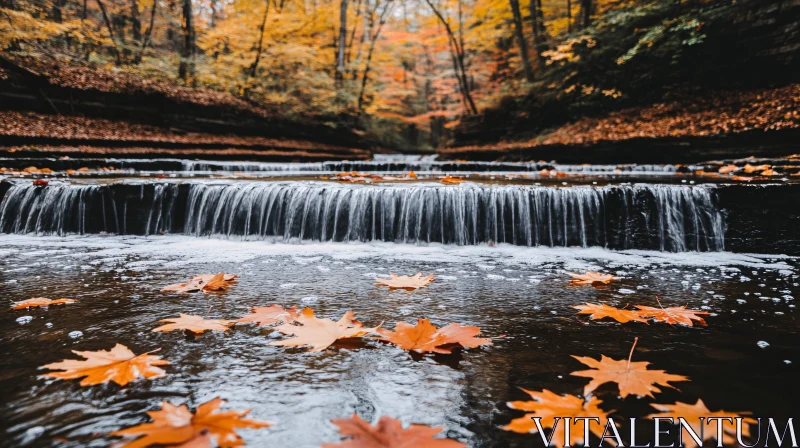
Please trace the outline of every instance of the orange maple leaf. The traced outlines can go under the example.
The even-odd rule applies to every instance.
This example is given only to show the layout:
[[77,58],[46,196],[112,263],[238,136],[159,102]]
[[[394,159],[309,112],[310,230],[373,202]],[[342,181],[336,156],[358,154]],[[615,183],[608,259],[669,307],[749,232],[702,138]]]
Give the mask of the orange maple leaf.
[[422,273],[420,272],[412,276],[399,276],[390,272],[391,278],[376,278],[376,286],[386,286],[391,290],[402,289],[410,291],[424,287],[435,281],[433,274],[422,277]]
[[124,345],[117,344],[110,350],[88,351],[72,351],[77,355],[86,359],[84,360],[69,360],[48,364],[41,368],[55,370],[62,370],[62,372],[49,372],[41,376],[62,379],[75,379],[85,377],[79,384],[85,386],[100,384],[112,381],[118,385],[123,386],[140,377],[149,378],[160,378],[166,375],[165,371],[155,366],[168,365],[169,362],[151,354],[152,352],[136,355]]
[[[704,427],[703,422],[708,422],[709,417],[713,418],[718,417],[735,419],[744,415],[749,415],[749,413],[736,413],[728,412],[723,410],[712,412],[708,409],[700,398],[694,405],[680,402],[671,405],[657,404],[650,405],[662,413],[648,415],[646,418],[652,419],[654,418],[671,417],[677,422],[679,417],[685,419],[700,440],[704,442],[713,438],[716,432]],[[748,425],[758,423],[754,418],[743,418],[743,422],[741,434],[745,437],[750,437],[750,430]],[[694,448],[699,446],[689,433],[683,439],[685,448]],[[735,435],[736,431],[733,425],[725,426],[723,423],[723,431],[731,435]],[[705,420],[700,420],[701,416]],[[702,439],[700,436],[702,430]]]
[[573,278],[571,281],[572,284],[582,285],[598,283],[607,284],[616,279],[613,275],[600,273],[591,271],[587,271],[585,274],[567,273]]
[[453,440],[442,438],[438,439],[433,437],[441,432],[443,428],[412,424],[404,430],[400,421],[386,416],[381,417],[377,424],[372,426],[355,414],[351,418],[335,419],[331,420],[339,429],[340,434],[351,439],[336,443],[322,444],[323,448],[402,448],[406,447],[423,448],[452,448],[465,447],[465,444]]
[[648,362],[631,362],[632,354],[638,340],[638,336],[635,340],[628,359],[624,360],[616,360],[602,355],[599,361],[589,357],[572,356],[578,361],[596,370],[587,370],[573,372],[569,375],[591,378],[590,383],[585,386],[583,396],[588,396],[601,385],[608,382],[614,382],[618,384],[620,395],[623,399],[630,394],[640,396],[646,396],[653,397],[653,392],[657,393],[661,391],[655,384],[670,387],[669,381],[689,381],[686,376],[670,374],[662,370],[647,370]]
[[251,314],[244,316],[236,321],[238,323],[257,323],[260,327],[272,325],[278,323],[290,323],[295,322],[300,315],[297,310],[297,307],[284,308],[279,305],[274,304],[269,306],[253,307]]
[[462,178],[450,176],[448,175],[441,178],[440,177],[440,182],[446,184],[459,184],[465,182],[466,180]]
[[170,285],[162,289],[161,292],[169,292],[188,293],[200,291],[208,292],[221,291],[225,291],[231,287],[239,276],[234,274],[217,273],[219,274],[201,274],[189,280],[189,282]]
[[196,315],[188,315],[180,313],[178,318],[172,318],[160,320],[159,322],[170,322],[167,324],[153,329],[154,332],[166,332],[176,330],[185,330],[195,334],[201,334],[207,330],[222,331],[226,331],[229,326],[233,325],[235,321],[216,319],[205,319],[204,317]]
[[620,309],[603,304],[598,304],[586,303],[583,305],[576,305],[571,307],[579,310],[579,314],[589,314],[591,320],[597,320],[608,317],[616,320],[621,323],[626,323],[631,321],[644,322],[648,322],[640,316],[638,311],[630,310]]
[[[589,397],[587,401],[572,395],[558,395],[546,389],[540,392],[521,389],[532,397],[535,401],[515,401],[507,403],[508,408],[530,412],[519,418],[514,419],[502,429],[520,433],[537,433],[538,430],[532,417],[540,417],[541,428],[552,428],[552,445],[558,448],[564,448],[565,435],[564,426],[566,417],[587,417],[605,419],[610,412],[606,412],[598,407],[603,402],[595,397]],[[569,445],[576,446],[582,443],[583,431],[579,430],[583,426],[576,428],[570,428]],[[590,425],[589,430],[598,437],[602,437],[604,427],[595,422],[587,421]],[[557,416],[561,419],[556,422]]]
[[743,168],[745,173],[750,174],[756,172],[767,170],[771,168],[771,165],[768,164],[756,165],[755,166],[748,163]]
[[687,326],[693,326],[693,321],[697,321],[700,325],[705,326],[707,325],[704,319],[699,315],[708,315],[711,313],[697,310],[686,309],[686,306],[680,306],[664,308],[659,308],[637,305],[634,306],[638,309],[638,314],[644,318],[650,318],[670,324],[679,324]]
[[467,348],[473,348],[483,345],[492,345],[491,340],[484,338],[477,338],[481,331],[477,326],[464,326],[452,323],[438,330],[428,319],[418,319],[417,326],[404,322],[398,322],[395,327],[395,332],[384,329],[376,329],[383,336],[383,340],[393,343],[403,349],[423,353],[430,352],[444,354],[450,354],[457,345]]
[[342,318],[337,322],[327,318],[317,318],[311,308],[305,308],[295,321],[302,325],[283,324],[274,328],[287,335],[294,335],[295,337],[280,341],[272,342],[268,345],[281,346],[301,346],[308,345],[312,346],[312,351],[322,351],[340,339],[353,338],[376,332],[377,328],[364,328],[361,322],[355,320],[355,314],[351,311],[346,312]]
[[723,167],[719,168],[718,173],[722,174],[726,174],[737,171],[740,168],[734,164],[728,164],[730,165],[721,166]]
[[216,412],[224,401],[218,397],[199,406],[195,415],[185,405],[176,406],[167,402],[162,402],[162,408],[156,411],[146,412],[153,421],[110,433],[111,435],[126,437],[140,437],[122,446],[129,448],[143,448],[151,446],[176,446],[197,448],[202,447],[211,447],[214,440],[219,447],[232,447],[246,445],[236,432],[236,428],[264,428],[272,425],[267,422],[244,418],[250,411],[232,411]]
[[24,309],[32,307],[46,307],[51,305],[64,304],[71,304],[77,301],[73,299],[63,298],[52,300],[47,298],[39,297],[37,298],[33,298],[26,300],[12,303],[12,308],[15,310]]

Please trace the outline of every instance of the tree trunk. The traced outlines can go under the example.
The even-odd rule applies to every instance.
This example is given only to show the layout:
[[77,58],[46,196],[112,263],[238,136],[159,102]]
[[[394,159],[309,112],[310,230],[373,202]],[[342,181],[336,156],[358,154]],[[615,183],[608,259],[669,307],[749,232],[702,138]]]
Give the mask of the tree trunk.
[[132,35],[134,42],[138,43],[141,42],[142,35],[141,32],[141,24],[139,11],[138,4],[138,0],[130,0],[130,15],[132,30]]
[[527,44],[524,34],[524,30],[522,20],[519,4],[519,0],[509,0],[510,5],[512,10],[515,32],[517,39],[525,77],[528,82],[534,82],[534,76],[530,65]]
[[536,51],[540,64],[544,63],[545,58],[542,54],[546,49],[546,30],[544,24],[544,18],[542,10],[541,0],[530,0],[529,5],[530,15],[533,32],[533,46]]
[[591,25],[591,17],[593,13],[593,4],[592,0],[581,0],[581,29],[585,29]]
[[345,66],[345,51],[347,44],[347,12],[348,0],[341,0],[340,7],[340,22],[338,42],[338,46],[336,70],[336,74],[335,76],[338,81],[342,81],[346,67]]
[[137,54],[134,59],[134,63],[140,63],[144,54],[145,49],[149,43],[154,26],[154,22],[157,8],[158,0],[153,0],[150,19],[149,26],[146,32],[142,41],[141,48]]
[[571,1],[567,0],[567,29],[568,33],[571,33],[572,29],[571,20]]
[[53,3],[52,14],[53,20],[58,23],[60,23],[63,21],[63,17],[62,10],[65,5],[66,1],[64,0],[55,0]]
[[108,16],[107,11],[104,4],[101,0],[96,0],[101,10],[102,15],[113,45],[113,52],[115,56],[117,66],[122,64],[121,56],[117,45],[114,36],[114,31],[110,20]]
[[183,22],[183,29],[184,39],[179,68],[179,76],[182,80],[187,81],[189,77],[194,74],[194,61],[193,61],[195,49],[195,35],[193,19],[193,15],[192,0],[183,0],[182,4]]
[[[365,68],[362,77],[362,81],[357,104],[359,113],[363,110],[365,92],[371,65],[372,57],[376,43],[380,35],[382,28],[385,23],[389,13],[395,4],[393,0],[388,0],[388,3],[385,4],[375,31],[370,36],[371,41],[367,56]],[[376,3],[376,10],[379,5],[381,3]],[[371,15],[370,13],[370,18],[374,13],[374,9]],[[370,24],[370,30],[374,24]]]
[[249,78],[255,77],[260,60],[263,49],[264,36],[266,24],[270,7],[270,0],[266,0],[266,5],[265,10],[259,30],[259,37],[257,46],[256,51],[255,61],[251,64],[249,72]]

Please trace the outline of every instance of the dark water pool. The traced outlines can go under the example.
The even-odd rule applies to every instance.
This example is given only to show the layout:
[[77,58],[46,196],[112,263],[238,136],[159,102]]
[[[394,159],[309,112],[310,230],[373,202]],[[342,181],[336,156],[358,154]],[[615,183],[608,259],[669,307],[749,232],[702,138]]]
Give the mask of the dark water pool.
[[[2,235],[0,239],[0,364],[2,446],[34,446],[101,447],[114,442],[106,433],[148,421],[145,412],[158,409],[163,400],[195,406],[220,395],[231,409],[252,409],[251,417],[275,423],[270,429],[239,431],[251,446],[309,447],[340,440],[330,420],[357,413],[369,421],[385,414],[403,421],[445,427],[447,436],[477,447],[540,446],[538,436],[509,433],[499,428],[523,413],[508,409],[506,401],[527,399],[518,388],[579,395],[587,381],[568,373],[585,368],[569,355],[626,358],[635,337],[640,338],[633,359],[692,379],[651,398],[619,398],[616,386],[604,385],[595,394],[619,417],[642,417],[653,411],[647,404],[704,401],[712,410],[749,411],[759,416],[792,417],[800,394],[795,385],[800,354],[800,340],[794,297],[800,289],[795,258],[724,253],[669,253],[588,249],[469,246],[463,247],[349,243],[278,244],[187,237],[83,236],[49,237]],[[228,319],[242,317],[253,306],[275,304],[311,306],[319,316],[337,318],[350,309],[367,325],[428,317],[436,326],[454,322],[480,326],[486,336],[508,335],[491,346],[446,356],[421,357],[375,342],[312,353],[305,349],[287,349],[266,345],[277,337],[270,330],[241,325],[227,332],[190,338],[179,332],[153,333],[157,321],[183,313]],[[137,381],[124,388],[113,385],[79,387],[78,382],[38,379],[39,366],[73,357],[70,351],[110,349],[117,342],[139,353],[161,347],[159,355],[171,362],[163,379]],[[589,321],[570,307],[585,302],[657,306],[656,297],[666,306],[686,305],[711,312],[707,328]],[[241,274],[240,282],[224,295],[169,295],[159,289],[197,274],[221,271]],[[420,271],[437,275],[432,286],[412,293],[387,291],[374,286],[374,277],[391,273],[412,274]],[[602,287],[570,287],[566,271],[605,270],[623,278]],[[46,309],[10,310],[11,302],[42,296],[76,298],[78,303]]]

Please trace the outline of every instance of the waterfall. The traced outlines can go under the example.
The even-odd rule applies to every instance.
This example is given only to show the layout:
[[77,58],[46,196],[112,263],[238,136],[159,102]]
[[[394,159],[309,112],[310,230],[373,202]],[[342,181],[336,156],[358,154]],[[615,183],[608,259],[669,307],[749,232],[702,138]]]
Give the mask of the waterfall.
[[29,182],[5,182],[6,191],[0,204],[0,232],[50,234],[102,232],[132,234],[181,233],[187,235],[289,241],[385,241],[422,244],[432,242],[462,245],[505,243],[524,246],[598,246],[619,249],[639,248],[667,251],[716,251],[724,249],[725,221],[717,206],[713,186],[659,185],[577,186],[568,187],[470,184],[451,186],[429,183],[360,185],[319,182],[278,181],[274,182],[121,182],[98,185],[80,185],[52,182],[47,186],[34,186]]

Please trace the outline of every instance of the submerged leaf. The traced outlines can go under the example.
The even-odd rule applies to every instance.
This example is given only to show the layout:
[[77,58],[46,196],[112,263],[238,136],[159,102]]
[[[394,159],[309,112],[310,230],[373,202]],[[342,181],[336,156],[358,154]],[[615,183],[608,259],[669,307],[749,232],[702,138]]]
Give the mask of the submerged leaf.
[[387,286],[390,290],[401,289],[412,291],[427,286],[436,280],[432,274],[423,277],[421,271],[413,276],[399,276],[390,272],[390,278],[376,278],[376,286]]
[[588,271],[584,274],[567,273],[573,278],[571,281],[572,284],[582,285],[598,283],[607,284],[617,278],[609,274],[605,274],[591,271]]
[[185,330],[197,334],[201,334],[207,330],[222,331],[226,331],[229,326],[233,325],[235,321],[216,319],[205,319],[204,317],[196,315],[188,315],[180,313],[179,317],[160,320],[159,322],[170,322],[167,324],[153,329],[154,332],[166,332],[176,330]]
[[413,424],[404,430],[400,421],[386,416],[381,417],[377,425],[372,426],[355,414],[351,418],[335,419],[331,420],[339,429],[340,434],[351,439],[336,443],[323,444],[323,448],[442,448],[452,448],[465,447],[465,444],[445,438],[433,438],[444,428]]

